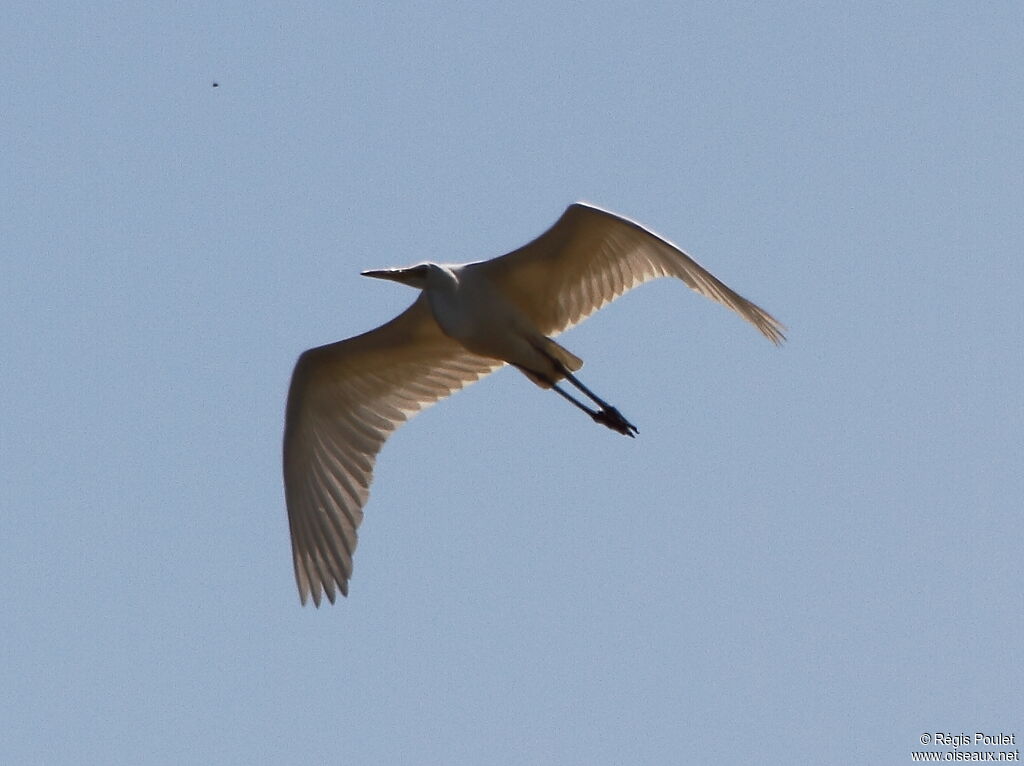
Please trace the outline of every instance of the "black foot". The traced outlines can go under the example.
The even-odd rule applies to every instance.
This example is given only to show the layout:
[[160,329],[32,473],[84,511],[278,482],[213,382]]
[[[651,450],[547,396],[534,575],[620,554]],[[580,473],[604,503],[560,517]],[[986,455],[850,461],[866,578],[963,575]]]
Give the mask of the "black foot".
[[593,420],[621,434],[634,438],[639,433],[637,428],[623,417],[616,408],[608,406],[591,415]]

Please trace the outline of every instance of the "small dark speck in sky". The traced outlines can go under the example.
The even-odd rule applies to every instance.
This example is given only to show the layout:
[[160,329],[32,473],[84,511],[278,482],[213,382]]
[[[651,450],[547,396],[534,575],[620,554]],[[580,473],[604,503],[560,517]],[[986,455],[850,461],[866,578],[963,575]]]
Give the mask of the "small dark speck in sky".
[[216,88],[219,87],[219,83],[217,82],[213,82],[212,85],[212,87]]

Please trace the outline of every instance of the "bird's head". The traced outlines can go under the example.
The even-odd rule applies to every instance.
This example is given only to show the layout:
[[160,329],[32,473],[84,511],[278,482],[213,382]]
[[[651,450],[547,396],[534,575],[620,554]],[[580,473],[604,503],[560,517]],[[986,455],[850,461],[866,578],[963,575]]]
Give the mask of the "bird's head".
[[428,277],[434,264],[423,263],[411,267],[361,271],[362,276],[391,280],[419,289],[424,289],[427,284]]

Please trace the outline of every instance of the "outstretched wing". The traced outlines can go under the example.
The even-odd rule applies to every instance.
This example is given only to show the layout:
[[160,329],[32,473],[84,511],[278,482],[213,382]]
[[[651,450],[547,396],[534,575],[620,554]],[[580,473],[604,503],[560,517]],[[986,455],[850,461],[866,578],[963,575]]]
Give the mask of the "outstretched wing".
[[284,481],[296,579],[303,605],[310,595],[318,607],[324,593],[333,604],[338,589],[345,596],[352,571],[352,559],[377,453],[389,434],[412,415],[502,366],[502,362],[471,354],[440,331],[422,295],[407,311],[377,329],[343,341],[309,350],[301,355],[294,370],[288,397],[283,452]]
[[525,246],[504,256],[468,266],[490,280],[530,318],[543,334],[553,336],[570,328],[630,289],[655,278],[668,276],[677,277],[697,292],[733,310],[756,327],[774,344],[784,341],[783,326],[767,312],[729,288],[676,246],[628,219],[582,203],[570,206],[550,229]]

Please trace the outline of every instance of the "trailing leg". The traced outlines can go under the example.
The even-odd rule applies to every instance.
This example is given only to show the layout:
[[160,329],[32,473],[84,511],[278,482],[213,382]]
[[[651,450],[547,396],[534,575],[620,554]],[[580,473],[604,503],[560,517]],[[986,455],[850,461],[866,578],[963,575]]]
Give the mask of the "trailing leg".
[[638,429],[625,419],[618,410],[599,399],[586,389],[572,374],[565,370],[561,370],[570,381],[596,403],[601,408],[597,410],[593,409],[577,399],[556,383],[541,376],[535,372],[520,368],[529,377],[536,382],[542,382],[553,389],[560,395],[576,407],[586,413],[595,421],[619,433],[633,438],[638,433]]
[[552,388],[560,395],[581,410],[587,413],[594,421],[631,438],[639,431],[622,417],[620,413],[613,407],[605,407],[600,410],[594,410],[582,403],[556,384],[552,384]]
[[621,415],[617,409],[606,402],[592,392],[568,370],[563,367],[559,370],[569,382],[577,388],[599,406],[600,410],[592,415],[595,421],[603,424],[619,432],[632,437],[638,433],[638,429]]

